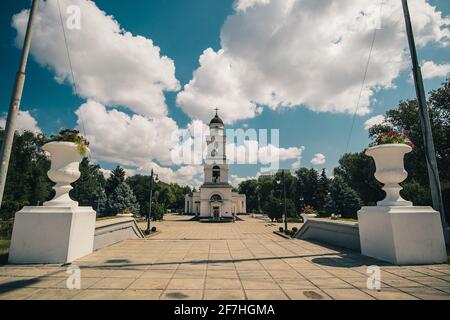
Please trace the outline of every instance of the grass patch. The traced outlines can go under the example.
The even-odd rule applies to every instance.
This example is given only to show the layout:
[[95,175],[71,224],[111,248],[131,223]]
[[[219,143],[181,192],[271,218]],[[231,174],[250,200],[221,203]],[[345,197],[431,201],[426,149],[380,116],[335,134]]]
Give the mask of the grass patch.
[[5,264],[7,264],[8,260],[8,254],[11,240],[0,240],[0,265]]

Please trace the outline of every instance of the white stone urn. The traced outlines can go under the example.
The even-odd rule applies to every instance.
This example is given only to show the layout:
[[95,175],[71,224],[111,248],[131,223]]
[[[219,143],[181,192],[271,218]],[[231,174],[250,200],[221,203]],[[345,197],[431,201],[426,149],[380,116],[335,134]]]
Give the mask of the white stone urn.
[[[78,168],[83,157],[80,153],[77,145],[72,142],[61,142],[51,142],[44,145],[42,149],[50,154],[51,163],[51,167],[47,174],[51,181],[55,182],[56,184],[53,188],[56,192],[56,193],[53,199],[44,203],[44,206],[51,207],[78,207],[78,203],[70,198],[69,193],[73,188],[72,188],[71,184],[79,179],[81,174]],[[87,149],[87,153],[89,153],[89,149]]]
[[383,189],[386,193],[385,199],[377,203],[378,206],[413,206],[412,202],[406,200],[401,197],[400,192],[402,188],[399,184],[407,178],[408,174],[404,167],[404,155],[412,151],[412,149],[409,145],[403,144],[386,144],[367,148],[366,155],[371,156],[375,161],[376,167],[375,178],[384,185]]

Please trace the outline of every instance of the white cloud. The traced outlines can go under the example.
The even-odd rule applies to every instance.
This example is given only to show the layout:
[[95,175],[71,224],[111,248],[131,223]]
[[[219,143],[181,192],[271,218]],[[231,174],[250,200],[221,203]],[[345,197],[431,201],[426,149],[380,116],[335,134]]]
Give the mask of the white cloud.
[[381,115],[377,115],[365,121],[364,126],[365,130],[368,130],[375,125],[378,125],[384,123],[386,120],[385,116]]
[[[221,50],[206,49],[200,58],[200,67],[193,73],[193,78],[178,95],[177,102],[185,112],[193,118],[199,118],[207,121],[213,107],[219,107],[226,123],[254,117],[261,111],[257,105],[264,105],[273,109],[303,105],[312,111],[354,113],[374,29],[381,21],[381,29],[377,31],[377,36],[358,113],[364,115],[370,113],[370,104],[375,91],[393,87],[393,81],[409,63],[401,2],[396,0],[385,0],[380,18],[380,5],[370,0],[292,0],[244,1],[235,2],[236,13],[226,20],[221,32]],[[424,0],[411,0],[410,5],[418,45],[423,46],[434,41],[446,46],[450,40],[450,32],[446,25],[450,23],[450,19],[443,18],[441,12]]]
[[183,166],[177,169],[173,169],[168,167],[163,167],[153,162],[149,162],[142,166],[137,169],[136,173],[149,175],[152,168],[157,175],[158,173],[158,178],[162,181],[170,183],[178,183],[182,185],[190,185],[194,186],[198,188],[203,182],[203,166]]
[[424,79],[430,79],[440,77],[444,78],[445,77],[449,74],[450,74],[450,63],[448,64],[436,64],[432,61],[425,61],[422,65],[422,72]]
[[[115,109],[109,109],[100,103],[90,100],[76,110],[78,118],[78,127],[90,142],[91,156],[94,160],[101,160],[109,163],[121,165],[126,170],[127,176],[138,174],[150,174],[152,167],[163,182],[174,182],[186,185],[193,185],[197,187],[203,182],[203,166],[192,164],[177,166],[172,162],[172,151],[181,148],[180,142],[177,138],[181,131],[186,131],[193,135],[195,139],[202,139],[203,133],[208,134],[204,124],[200,121],[194,121],[188,125],[186,129],[180,130],[174,121],[169,118],[154,119],[152,120],[139,115],[129,115]],[[109,177],[110,171],[103,168],[102,172],[105,177]],[[84,120],[84,127],[81,122],[81,115]]]
[[108,179],[111,175],[111,170],[103,168],[100,168],[99,171],[101,172],[105,179]]
[[273,162],[284,161],[288,160],[297,159],[301,156],[303,151],[304,151],[304,147],[299,147],[279,148],[270,144],[271,145],[260,147],[259,152],[259,158],[261,163],[266,164]]
[[297,170],[301,168],[301,158],[299,158],[299,159],[292,163],[291,167],[293,170]]
[[[163,117],[167,115],[167,108],[163,94],[164,90],[173,91],[178,90],[179,84],[175,76],[175,67],[173,61],[169,58],[160,54],[160,48],[155,45],[151,39],[147,39],[141,36],[135,36],[121,28],[118,22],[111,16],[100,10],[93,1],[81,0],[60,0],[63,16],[65,20],[67,5],[76,5],[80,7],[81,17],[81,28],[71,30],[66,27],[66,32],[72,65],[74,70],[77,93],[82,97],[92,99],[107,105],[121,105],[139,114],[157,117]],[[38,63],[51,69],[55,74],[55,79],[59,82],[67,82],[73,85],[56,1],[41,1],[33,33],[32,54]],[[22,45],[29,13],[27,9],[13,16],[12,25],[19,32],[16,40],[18,47]]]
[[256,163],[264,164],[277,163],[281,161],[296,159],[300,158],[305,148],[303,147],[296,147],[282,148],[275,146],[272,144],[263,145],[254,140],[247,140],[242,144],[238,145],[234,143],[228,143],[226,147],[227,158],[230,163],[243,164],[258,164]]
[[215,52],[210,48],[203,52],[200,58],[200,67],[194,72],[194,76],[192,80],[184,86],[184,90],[177,95],[177,104],[181,106],[186,113],[195,119],[200,119],[206,122],[210,120],[214,108],[219,106],[221,118],[226,122],[230,123],[236,120],[243,119],[252,118],[260,111],[254,102],[248,100],[242,93],[239,87],[239,79],[240,75],[234,70],[235,66],[226,57],[223,50]]
[[259,4],[264,5],[270,3],[271,0],[236,0],[233,6],[236,11],[243,11],[247,10],[247,9]]
[[[26,131],[30,131],[35,133],[39,133],[42,131],[41,130],[38,126],[37,120],[31,115],[29,111],[20,111],[17,120],[16,131],[22,132]],[[6,125],[6,117],[2,118],[0,118],[0,127],[4,129]]]
[[316,153],[311,161],[311,164],[316,165],[322,165],[326,163],[326,159],[325,155],[321,154],[322,153]]
[[78,117],[78,127],[91,143],[92,155],[94,159],[106,161],[110,163],[116,163],[127,166],[139,166],[154,160],[164,164],[172,164],[170,152],[171,148],[176,145],[175,135],[178,130],[177,124],[171,119],[166,117],[152,120],[140,115],[128,115],[115,109],[108,109],[103,105],[94,101],[90,100],[80,106],[76,113]]
[[245,181],[251,180],[258,179],[259,175],[258,173],[257,175],[252,177],[252,176],[241,177],[237,175],[231,175],[230,179],[230,183],[232,186],[237,188],[239,185],[241,183]]

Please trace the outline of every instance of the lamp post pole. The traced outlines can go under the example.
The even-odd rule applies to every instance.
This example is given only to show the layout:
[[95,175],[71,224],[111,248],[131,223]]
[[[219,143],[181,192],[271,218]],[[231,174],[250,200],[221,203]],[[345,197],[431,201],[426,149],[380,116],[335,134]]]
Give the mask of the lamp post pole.
[[282,171],[282,179],[283,187],[284,205],[284,219],[285,231],[289,230],[288,229],[287,220],[287,205],[286,192],[285,177],[285,173],[283,169]]
[[33,26],[39,3],[39,0],[33,0],[29,16],[22,52],[19,68],[16,76],[10,103],[5,129],[3,136],[3,141],[1,149],[0,162],[0,206],[1,206],[3,198],[9,164],[11,152],[16,126],[17,119],[19,112],[22,95],[26,74],[26,69],[31,43]]
[[154,176],[154,172],[152,168],[151,172],[150,181],[150,198],[148,215],[147,220],[147,228],[146,232],[149,234],[151,230],[150,231],[150,226],[152,215],[152,202],[153,190]]
[[413,73],[420,119],[425,150],[425,155],[428,171],[429,180],[432,198],[433,206],[435,210],[440,212],[441,222],[443,229],[444,236],[446,244],[449,245],[449,238],[447,230],[447,226],[440,182],[435,150],[427,104],[422,75],[418,59],[414,37],[409,9],[407,0],[402,0],[404,14],[407,34],[411,56],[413,69]]

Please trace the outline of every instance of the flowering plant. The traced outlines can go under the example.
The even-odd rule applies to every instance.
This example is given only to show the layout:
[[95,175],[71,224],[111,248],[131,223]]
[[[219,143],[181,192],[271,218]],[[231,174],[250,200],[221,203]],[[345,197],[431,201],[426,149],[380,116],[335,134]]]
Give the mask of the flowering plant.
[[81,136],[79,131],[77,130],[64,129],[60,131],[58,135],[51,135],[50,139],[46,142],[72,142],[76,144],[80,155],[85,156],[87,153],[87,147],[89,146],[89,142],[82,136]]
[[382,130],[373,135],[374,141],[370,145],[370,147],[386,144],[407,144],[412,148],[416,147],[410,138],[410,131],[405,129],[406,130],[400,130],[396,128],[388,126],[384,126]]
[[303,213],[309,215],[317,215],[318,212],[317,211],[314,207],[310,205],[305,205],[303,209]]

